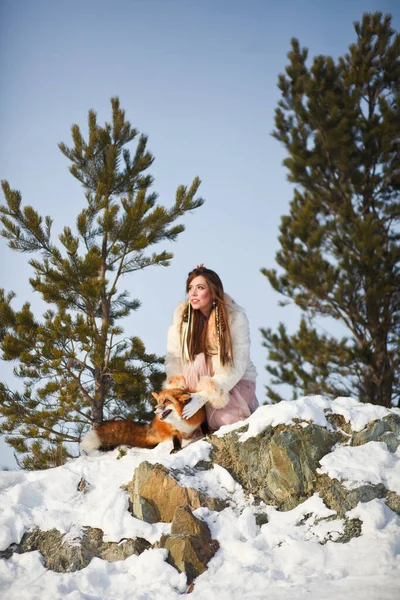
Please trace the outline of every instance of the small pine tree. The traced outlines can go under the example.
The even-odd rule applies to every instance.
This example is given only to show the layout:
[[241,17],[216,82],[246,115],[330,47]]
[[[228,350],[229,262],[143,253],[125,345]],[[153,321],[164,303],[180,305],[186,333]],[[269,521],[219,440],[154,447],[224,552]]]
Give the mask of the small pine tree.
[[[76,219],[77,234],[66,226],[59,237],[60,245],[51,240],[51,217],[42,218],[32,206],[21,206],[21,194],[3,180],[2,185],[6,203],[0,207],[1,220],[4,227],[1,233],[12,250],[42,256],[30,258],[29,263],[35,272],[29,283],[49,306],[41,319],[35,317],[28,302],[19,311],[12,308],[13,293],[0,288],[0,348],[3,360],[16,362],[15,374],[24,380],[23,392],[14,392],[2,383],[0,387],[0,433],[8,434],[7,441],[17,453],[26,455],[20,464],[27,469],[61,464],[70,454],[70,443],[77,442],[88,425],[97,426],[106,417],[129,414],[143,420],[149,416],[148,391],[161,387],[163,358],[147,353],[143,342],[137,337],[125,337],[120,321],[141,304],[119,288],[125,276],[153,265],[168,266],[173,255],[165,251],[148,255],[146,249],[165,240],[175,240],[185,227],[175,220],[202,205],[203,199],[194,197],[201,182],[196,177],[189,189],[181,185],[177,190],[175,204],[169,209],[156,204],[157,194],[149,191],[154,179],[147,172],[154,159],[147,149],[147,138],[131,127],[117,98],[112,103],[112,122],[100,127],[93,111],[88,112],[89,135],[86,142],[77,124],[72,127],[73,146],[59,145],[62,152],[71,162],[70,171],[84,186],[87,204]],[[136,150],[132,156],[127,146],[138,137]]]
[[[295,397],[300,394],[323,393],[334,396],[351,394],[360,400],[389,407],[400,398],[400,234],[400,178],[399,161],[400,133],[400,35],[391,28],[391,17],[377,13],[364,15],[361,22],[355,22],[356,42],[350,45],[348,53],[336,62],[330,57],[318,56],[307,66],[307,53],[294,38],[285,75],[278,77],[282,97],[276,111],[274,136],[283,143],[289,155],[284,162],[289,171],[288,179],[296,185],[289,215],[282,217],[279,241],[282,246],[275,257],[282,273],[272,269],[261,270],[275,290],[294,302],[304,312],[299,331],[290,336],[282,323],[276,333],[267,328],[262,331],[270,362],[267,367],[274,384],[287,384],[293,388]],[[339,322],[347,329],[348,335],[342,339],[318,333],[315,322],[316,317],[329,317]],[[267,387],[268,396],[274,401],[284,399],[274,388]]]

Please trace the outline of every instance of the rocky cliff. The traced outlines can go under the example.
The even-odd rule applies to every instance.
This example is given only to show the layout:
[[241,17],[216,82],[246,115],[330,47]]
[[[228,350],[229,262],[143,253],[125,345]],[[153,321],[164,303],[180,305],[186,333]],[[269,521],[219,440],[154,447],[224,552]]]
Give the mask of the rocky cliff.
[[[124,482],[120,491],[127,499],[128,510],[132,517],[148,524],[167,524],[156,540],[127,536],[110,542],[100,528],[81,523],[75,536],[53,527],[45,531],[38,523],[33,523],[21,536],[2,549],[0,556],[6,560],[17,554],[38,550],[41,554],[46,568],[58,572],[71,572],[85,568],[94,557],[106,561],[120,561],[153,549],[163,549],[166,553],[166,559],[173,568],[186,575],[187,591],[192,590],[198,576],[205,572],[221,546],[203,516],[212,515],[212,522],[217,523],[220,515],[233,506],[239,512],[250,508],[255,528],[267,528],[271,516],[277,511],[300,515],[295,524],[303,528],[305,539],[317,540],[318,544],[344,544],[363,535],[363,520],[354,511],[358,506],[379,499],[396,515],[400,514],[399,477],[400,411],[359,405],[344,399],[330,403],[318,397],[279,407],[263,407],[246,422],[235,427],[229,427],[192,445],[190,464],[185,464],[184,456],[189,447],[181,451],[181,458],[168,466],[158,462],[156,450],[142,455],[129,481]],[[94,482],[77,468],[76,487],[77,502],[83,506],[91,496]],[[114,461],[123,460],[123,454],[114,453]],[[195,444],[208,451],[199,451],[196,459]],[[311,511],[301,510],[310,501]],[[374,456],[381,467],[373,468]],[[102,461],[102,455],[96,452],[96,461]],[[319,507],[318,512],[311,512],[314,505]],[[365,460],[371,461],[370,475],[368,467]]]

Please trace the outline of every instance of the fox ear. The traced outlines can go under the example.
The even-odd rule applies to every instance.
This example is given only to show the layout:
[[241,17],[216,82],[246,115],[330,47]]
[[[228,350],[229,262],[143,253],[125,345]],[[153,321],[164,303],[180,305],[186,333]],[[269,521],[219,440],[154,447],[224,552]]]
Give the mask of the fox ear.
[[159,394],[155,393],[156,392],[151,392],[151,394],[158,402]]

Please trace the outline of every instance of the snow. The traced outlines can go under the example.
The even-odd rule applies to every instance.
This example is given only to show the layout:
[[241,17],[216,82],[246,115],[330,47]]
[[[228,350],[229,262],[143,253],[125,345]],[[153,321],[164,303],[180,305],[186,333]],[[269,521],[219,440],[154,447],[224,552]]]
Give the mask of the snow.
[[351,398],[340,397],[332,401],[318,395],[304,397],[294,401],[283,401],[273,405],[262,406],[245,421],[222,427],[218,433],[220,437],[247,424],[249,429],[239,437],[241,441],[257,435],[270,426],[274,427],[280,424],[292,424],[294,419],[307,423],[311,421],[328,429],[332,429],[326,418],[327,412],[342,415],[349,424],[354,432],[363,430],[369,422],[381,419],[386,416],[394,413],[400,416],[400,409],[392,409],[370,404],[362,404]]
[[[153,450],[129,449],[122,457],[118,450],[104,454],[97,451],[69,462],[62,467],[38,472],[0,472],[0,550],[19,542],[24,532],[37,525],[43,530],[55,528],[66,534],[73,544],[85,525],[104,530],[106,541],[119,541],[125,537],[143,537],[153,543],[170,530],[170,523],[148,524],[132,517],[128,510],[128,495],[123,488],[132,478],[135,468],[144,460],[178,470],[180,484],[197,488],[213,496],[229,499],[229,506],[220,513],[199,507],[194,513],[207,523],[220,548],[209,564],[207,571],[196,579],[191,599],[246,600],[271,598],[281,600],[314,598],[330,600],[346,597],[356,600],[392,600],[397,597],[400,583],[400,519],[380,498],[358,505],[345,516],[362,520],[362,535],[345,544],[333,542],[344,532],[345,519],[329,520],[334,514],[316,493],[291,511],[284,512],[263,504],[257,505],[223,467],[217,465],[205,471],[192,469],[200,460],[210,460],[211,445],[202,439],[171,456],[171,445],[167,441]],[[6,600],[105,600],[176,600],[187,592],[186,578],[166,562],[167,552],[161,549],[150,549],[138,556],[112,563],[95,558],[84,570],[62,574],[45,569],[39,552],[15,554],[8,560],[0,560],[0,598]],[[326,418],[327,411],[343,415],[355,431],[361,430],[368,422],[399,411],[368,405],[362,405],[349,398],[339,398],[331,403],[319,395],[287,403],[261,407],[245,423],[249,429],[239,434],[242,440],[258,434],[267,427],[294,421],[311,422],[331,428]],[[400,451],[391,454],[383,442],[370,442],[357,447],[339,445],[320,461],[320,471],[338,479],[350,488],[366,483],[381,483],[388,489],[400,493]],[[78,491],[77,486],[82,477],[90,484],[86,493]],[[255,521],[259,512],[268,516],[268,522],[259,527]],[[242,423],[226,427],[221,433],[241,427]]]
[[400,494],[400,445],[395,453],[389,452],[385,443],[372,441],[361,446],[353,447],[344,446],[336,448],[335,451],[324,456],[320,461],[321,467],[318,472],[323,473],[327,473],[330,478],[335,478],[344,483],[346,488],[358,487],[363,483],[377,484],[381,483],[388,489]]

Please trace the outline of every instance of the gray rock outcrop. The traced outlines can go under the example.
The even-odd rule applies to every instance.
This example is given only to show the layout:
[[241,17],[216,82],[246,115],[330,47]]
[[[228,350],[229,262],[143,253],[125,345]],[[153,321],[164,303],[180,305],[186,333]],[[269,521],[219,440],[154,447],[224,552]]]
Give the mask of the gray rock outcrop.
[[283,510],[290,510],[314,493],[314,482],[319,461],[325,455],[330,452],[332,448],[342,437],[341,433],[328,431],[322,427],[311,423],[305,427],[298,424],[291,426],[270,427],[257,436],[240,443],[238,433],[233,432],[222,437],[212,436],[210,440],[214,448],[212,460],[226,468],[245,490],[261,499],[267,504],[272,504]]
[[35,528],[29,532],[25,533],[19,544],[14,544],[0,555],[3,558],[10,558],[14,552],[19,554],[38,550],[43,557],[44,563],[47,568],[56,572],[71,572],[83,569],[89,564],[93,557],[97,557],[112,562],[124,559],[134,554],[138,555],[152,546],[149,542],[142,538],[124,539],[119,542],[103,542],[103,533],[100,528],[84,527],[80,535],[73,538],[62,533],[55,529],[45,531]]

